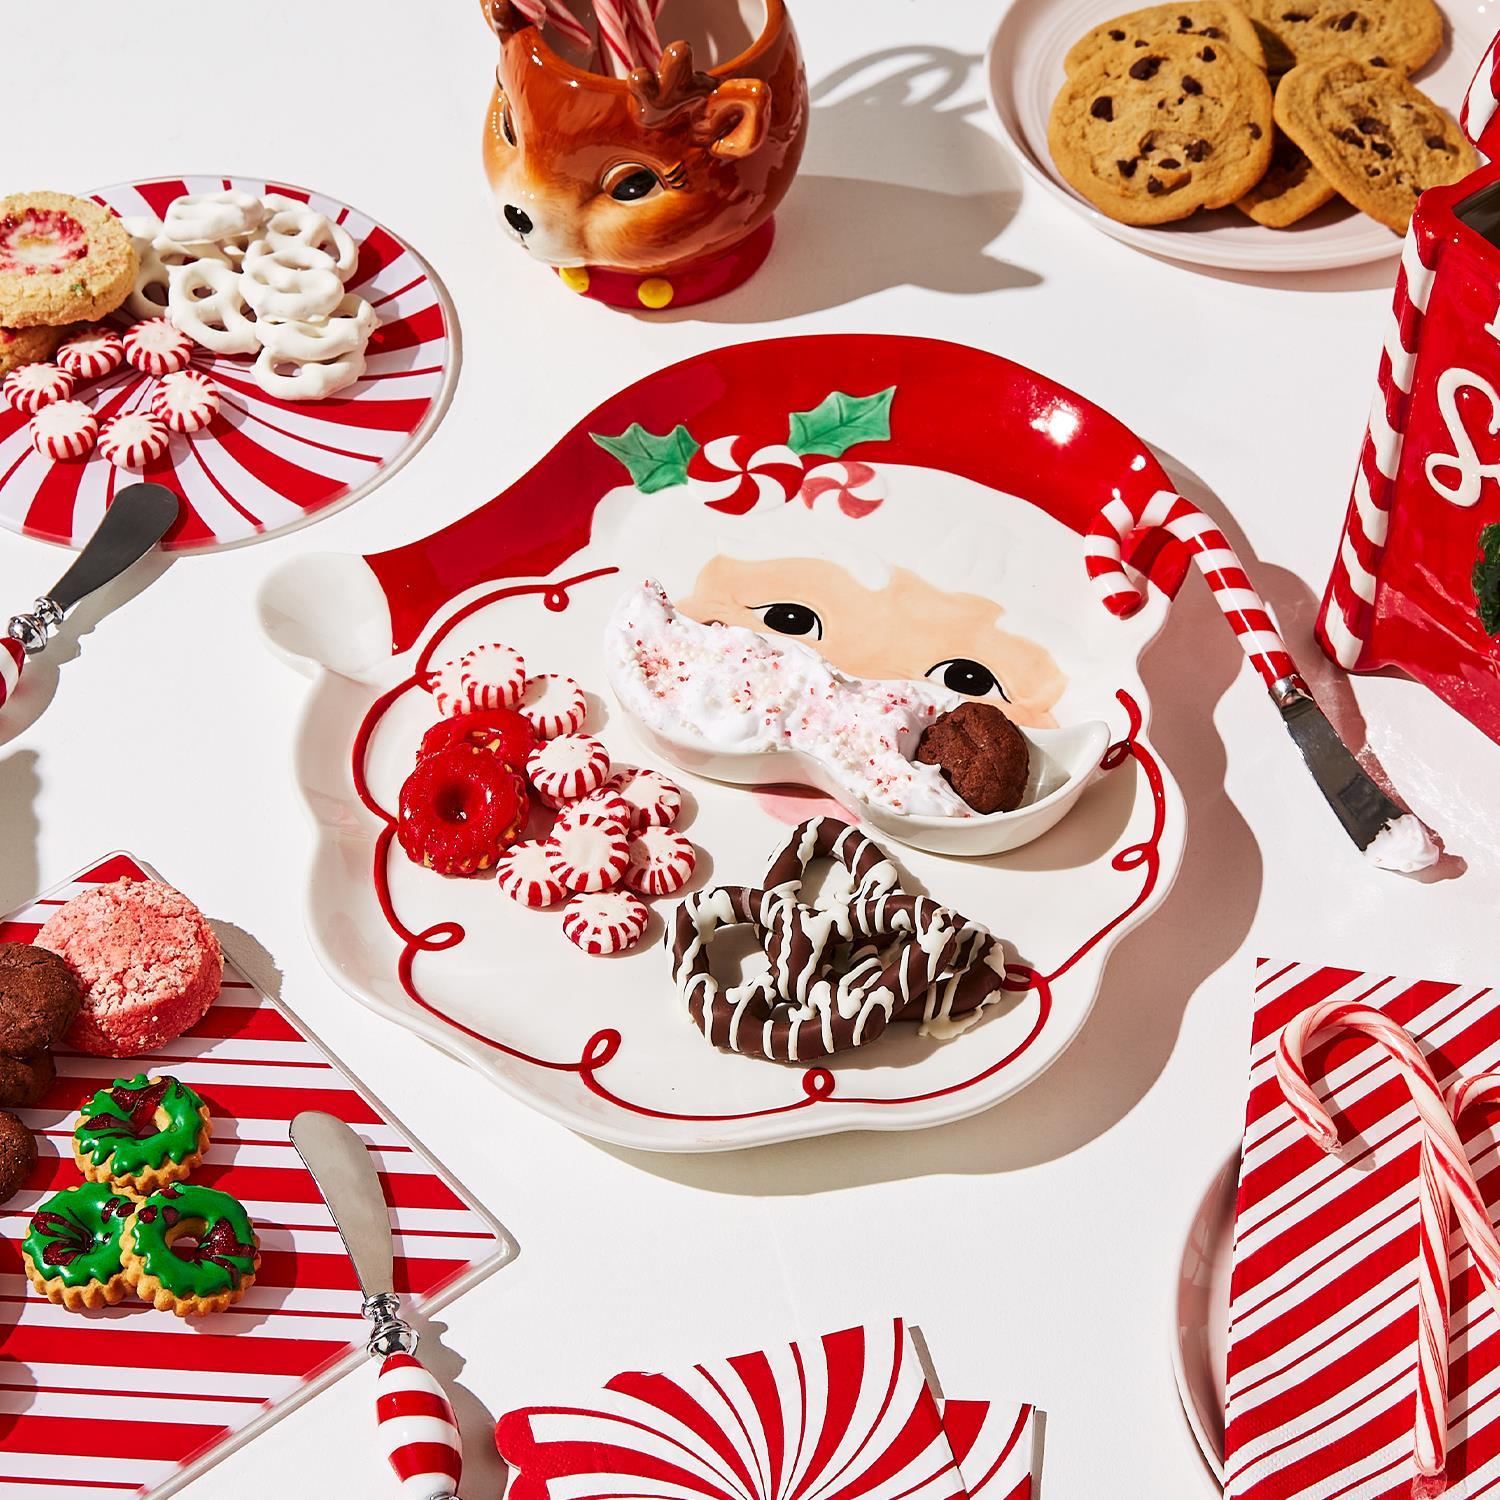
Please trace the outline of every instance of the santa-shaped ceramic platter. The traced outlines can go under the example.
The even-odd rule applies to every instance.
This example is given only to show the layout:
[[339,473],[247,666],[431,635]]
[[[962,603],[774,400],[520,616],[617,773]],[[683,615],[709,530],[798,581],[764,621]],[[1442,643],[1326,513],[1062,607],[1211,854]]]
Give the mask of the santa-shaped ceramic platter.
[[[829,334],[748,344],[700,355],[642,380],[590,413],[523,477],[464,519],[429,537],[372,557],[308,554],[270,576],[259,606],[272,645],[315,672],[295,751],[295,773],[318,834],[307,894],[310,936],[331,975],[371,1008],[456,1054],[541,1111],[592,1137],[651,1150],[716,1150],[858,1128],[910,1129],[971,1115],[1024,1087],[1061,1053],[1086,1020],[1115,943],[1164,899],[1185,841],[1183,802],[1148,739],[1150,708],[1137,666],[1185,572],[1182,548],[1158,534],[1137,535],[1125,553],[1148,602],[1127,620],[1105,611],[1085,569],[1085,531],[1107,501],[1137,506],[1170,483],[1144,444],[1109,415],[1048,379],[987,352],[920,338]],[[971,1027],[941,1037],[895,1022],[870,1045],[800,1064],[768,1062],[712,1047],[687,1016],[661,937],[677,898],[658,899],[643,943],[613,957],[591,957],[567,941],[558,910],[532,910],[502,895],[494,878],[446,879],[409,861],[393,837],[399,791],[438,712],[425,682],[436,666],[484,643],[504,642],[523,653],[528,673],[565,673],[589,691],[587,731],[603,741],[615,766],[659,768],[685,790],[680,827],[702,851],[689,888],[758,883],[797,822],[835,807],[823,791],[720,781],[667,762],[609,690],[606,635],[617,604],[650,577],[685,616],[797,639],[850,677],[916,680],[995,703],[1038,741],[1074,726],[1104,725],[1082,792],[1049,829],[1000,854],[939,854],[865,827],[896,863],[903,887],[956,909],[1005,940],[1011,984]]]

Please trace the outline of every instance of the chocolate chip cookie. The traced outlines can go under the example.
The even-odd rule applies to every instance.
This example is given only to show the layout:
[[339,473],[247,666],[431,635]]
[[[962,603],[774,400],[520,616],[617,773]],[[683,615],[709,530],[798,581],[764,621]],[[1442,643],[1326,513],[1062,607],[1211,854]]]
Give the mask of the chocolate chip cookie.
[[975,811],[984,814],[1015,810],[1023,799],[1029,772],[1029,745],[1022,733],[995,704],[968,701],[939,716],[921,735],[915,754],[916,762],[937,766],[957,794]]
[[1118,58],[1123,53],[1135,53],[1147,47],[1151,38],[1165,33],[1200,37],[1205,42],[1228,41],[1259,66],[1264,66],[1262,46],[1253,24],[1241,8],[1224,0],[1189,0],[1185,3],[1156,5],[1124,14],[1093,28],[1072,45],[1064,60],[1064,71],[1070,75],[1089,66],[1102,53]]
[[1256,222],[1271,228],[1285,228],[1299,221],[1336,196],[1334,188],[1313,166],[1307,155],[1278,128],[1275,133],[1270,167],[1261,181],[1236,203],[1236,207]]
[[81,1005],[81,991],[69,966],[53,952],[27,944],[12,943],[0,945],[0,1052],[10,1057],[27,1057],[53,1046],[63,1035]]
[[17,1192],[36,1164],[37,1158],[35,1140],[29,1128],[14,1115],[0,1110],[0,1203],[5,1202]]
[[1067,182],[1109,217],[1128,224],[1153,225],[1187,218],[1199,209],[1229,205],[1250,190],[1266,172],[1272,149],[1272,95],[1264,72],[1233,45],[1190,35],[1162,34],[1122,55],[1103,51],[1068,78],[1053,104],[1047,138],[1053,161]]
[[1240,0],[1240,4],[1260,31],[1268,67],[1276,75],[1295,65],[1351,57],[1372,66],[1411,71],[1428,61],[1443,43],[1443,19],[1434,0]]
[[1275,99],[1275,120],[1343,198],[1398,233],[1405,234],[1419,194],[1427,188],[1452,183],[1474,169],[1479,159],[1450,116],[1397,72],[1348,59],[1297,67],[1282,80]]

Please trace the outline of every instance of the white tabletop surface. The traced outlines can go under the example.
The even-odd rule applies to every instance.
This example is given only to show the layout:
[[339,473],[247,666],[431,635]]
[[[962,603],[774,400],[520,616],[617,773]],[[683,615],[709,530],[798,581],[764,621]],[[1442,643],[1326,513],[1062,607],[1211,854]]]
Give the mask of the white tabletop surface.
[[[815,101],[805,167],[781,215],[777,249],[758,279],[735,297],[656,322],[619,315],[565,293],[493,228],[477,150],[494,53],[472,3],[264,1],[252,8],[172,4],[6,7],[6,187],[80,191],[115,180],[202,171],[256,173],[313,186],[361,207],[410,238],[448,283],[463,324],[464,363],[452,409],[419,457],[374,494],[308,530],[263,545],[141,569],[53,644],[0,722],[0,909],[119,846],[136,852],[271,955],[288,1001],[514,1233],[519,1258],[443,1311],[426,1351],[455,1390],[470,1454],[468,1500],[499,1493],[489,1423],[511,1405],[569,1394],[622,1368],[652,1368],[900,1312],[923,1328],[950,1395],[1026,1397],[1047,1411],[1045,1500],[1212,1493],[1176,1403],[1169,1363],[1176,1261],[1194,1202],[1240,1134],[1252,961],[1260,953],[1471,981],[1491,972],[1500,829],[1490,742],[1413,683],[1334,679],[1310,642],[1315,604],[1333,556],[1380,348],[1394,265],[1276,281],[1196,273],[1119,246],[1025,181],[987,118],[980,58],[998,14],[994,0],[806,0],[795,6]],[[299,892],[312,838],[289,777],[289,739],[306,686],[261,644],[250,602],[266,570],[302,548],[373,551],[424,533],[502,489],[596,401],[656,367],[733,339],[827,330],[908,332],[966,340],[1042,370],[1103,404],[1159,448],[1183,485],[1222,516],[1330,708],[1446,841],[1452,857],[1427,881],[1375,873],[1345,843],[1199,582],[1190,580],[1145,668],[1155,704],[1154,737],[1188,803],[1187,858],[1171,897],[1112,957],[1097,1010],[1073,1047],[1035,1086],[969,1122],[909,1135],[847,1135],[717,1157],[654,1157],[595,1145],[541,1118],[451,1060],[366,1013],[324,977],[304,937]],[[392,1494],[368,1431],[371,1389],[364,1369],[318,1396],[188,1487],[191,1498]],[[0,533],[0,606],[20,609],[61,571],[63,552]]]

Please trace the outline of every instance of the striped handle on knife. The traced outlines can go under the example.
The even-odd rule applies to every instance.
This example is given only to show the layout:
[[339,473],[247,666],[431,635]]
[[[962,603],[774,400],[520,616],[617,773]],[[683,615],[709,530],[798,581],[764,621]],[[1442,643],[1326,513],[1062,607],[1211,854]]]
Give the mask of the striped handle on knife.
[[0,707],[14,693],[25,665],[26,655],[21,643],[7,636],[0,638]]
[[451,1406],[440,1384],[414,1355],[396,1352],[383,1359],[376,1385],[377,1428],[406,1500],[456,1500],[462,1468],[461,1435]]
[[1161,528],[1188,548],[1244,651],[1269,688],[1301,677],[1261,598],[1251,584],[1236,552],[1221,530],[1195,504],[1172,491],[1162,489],[1134,508],[1120,497],[1112,500],[1099,512],[1086,537],[1086,568],[1102,604],[1119,618],[1129,617],[1144,603],[1144,595],[1126,573],[1122,560],[1122,546],[1133,532]]

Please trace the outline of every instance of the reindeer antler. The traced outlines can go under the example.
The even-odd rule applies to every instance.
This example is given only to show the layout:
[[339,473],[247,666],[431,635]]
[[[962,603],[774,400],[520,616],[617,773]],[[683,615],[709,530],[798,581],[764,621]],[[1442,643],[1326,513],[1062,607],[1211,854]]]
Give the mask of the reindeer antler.
[[658,124],[680,109],[712,94],[717,86],[712,76],[694,69],[691,46],[686,40],[678,40],[664,47],[657,70],[644,66],[633,68],[627,76],[627,86],[635,102],[637,114],[643,124],[650,126]]

